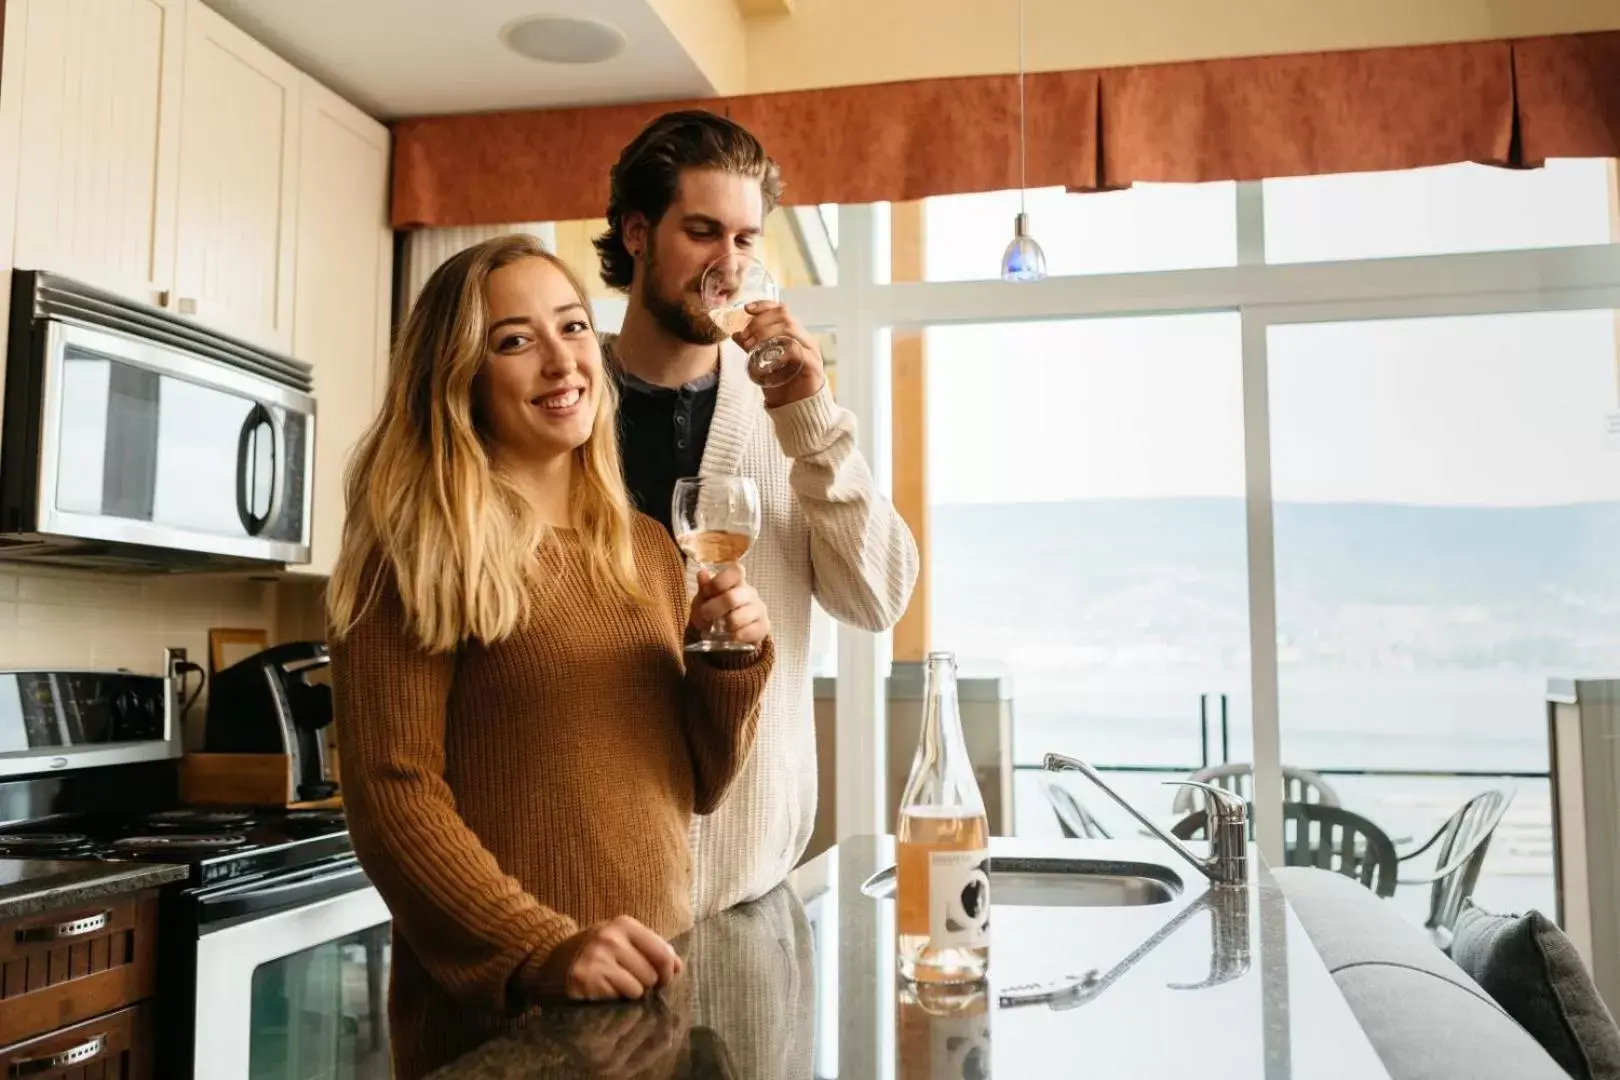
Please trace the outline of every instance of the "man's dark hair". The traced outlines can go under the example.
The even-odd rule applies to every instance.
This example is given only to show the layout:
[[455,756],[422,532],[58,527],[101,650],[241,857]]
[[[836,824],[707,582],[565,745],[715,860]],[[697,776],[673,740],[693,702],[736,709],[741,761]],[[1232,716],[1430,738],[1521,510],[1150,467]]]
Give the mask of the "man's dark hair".
[[701,109],[669,112],[653,121],[625,147],[611,173],[606,232],[593,241],[600,258],[602,279],[610,287],[627,290],[632,282],[634,260],[624,244],[623,225],[627,216],[638,212],[655,228],[676,197],[681,171],[692,168],[717,169],[759,179],[767,215],[780,201],[782,186],[778,167],[751,133],[731,120]]

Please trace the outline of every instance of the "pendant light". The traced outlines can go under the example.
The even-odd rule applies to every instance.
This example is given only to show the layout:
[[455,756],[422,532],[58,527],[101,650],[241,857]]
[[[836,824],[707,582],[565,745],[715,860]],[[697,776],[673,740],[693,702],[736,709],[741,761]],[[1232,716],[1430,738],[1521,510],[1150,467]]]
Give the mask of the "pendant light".
[[1046,278],[1046,260],[1040,245],[1029,233],[1029,221],[1025,206],[1027,180],[1026,171],[1025,43],[1024,20],[1024,0],[1018,0],[1018,80],[1019,102],[1019,212],[1015,217],[1013,237],[1004,252],[1001,263],[1001,276],[1003,280],[1015,282],[1040,280]]

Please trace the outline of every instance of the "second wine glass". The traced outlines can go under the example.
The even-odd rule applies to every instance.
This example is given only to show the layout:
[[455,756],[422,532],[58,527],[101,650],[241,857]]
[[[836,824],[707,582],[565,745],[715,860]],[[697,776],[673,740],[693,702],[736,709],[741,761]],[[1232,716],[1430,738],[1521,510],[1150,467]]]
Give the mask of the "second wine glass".
[[[752,478],[738,476],[685,477],[676,481],[672,498],[672,525],[678,547],[701,569],[717,575],[725,566],[738,562],[749,549],[759,533],[761,518],[758,490]],[[696,640],[686,646],[687,652],[755,651],[755,645],[737,641],[721,622],[704,629]]]
[[[780,291],[772,276],[758,259],[742,253],[734,253],[715,260],[705,269],[700,285],[704,310],[712,323],[730,337],[748,328],[753,316],[746,311],[746,305],[758,301],[780,302]],[[748,370],[751,379],[760,386],[770,388],[784,385],[798,375],[802,367],[801,362],[789,355],[790,339],[774,337],[757,345],[749,354]]]

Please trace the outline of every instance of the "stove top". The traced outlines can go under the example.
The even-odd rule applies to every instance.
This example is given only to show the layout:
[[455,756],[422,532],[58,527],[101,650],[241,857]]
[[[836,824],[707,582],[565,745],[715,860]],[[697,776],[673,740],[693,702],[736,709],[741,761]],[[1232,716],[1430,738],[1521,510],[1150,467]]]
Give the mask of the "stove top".
[[145,824],[153,830],[174,830],[194,833],[218,830],[238,830],[247,828],[256,820],[251,812],[244,810],[226,810],[210,808],[183,807],[148,814],[144,818]]
[[342,810],[286,810],[261,808],[181,807],[144,815],[122,816],[75,816],[32,823],[18,823],[0,830],[0,858],[130,860],[185,864],[191,868],[190,884],[198,886],[291,868],[351,852]]

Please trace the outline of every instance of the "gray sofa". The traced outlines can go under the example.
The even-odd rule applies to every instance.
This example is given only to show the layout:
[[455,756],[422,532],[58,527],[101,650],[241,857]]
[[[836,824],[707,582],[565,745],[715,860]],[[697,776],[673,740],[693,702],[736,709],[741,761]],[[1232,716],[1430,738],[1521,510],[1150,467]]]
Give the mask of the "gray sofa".
[[1553,1058],[1469,976],[1431,942],[1427,935],[1364,886],[1341,875],[1312,868],[1280,868],[1273,874],[1393,1080],[1570,1080]]

